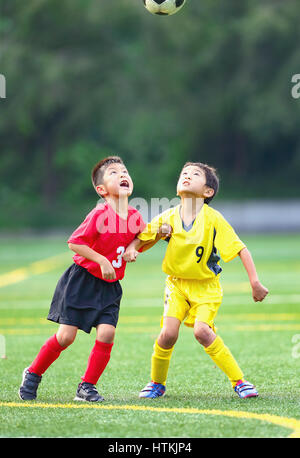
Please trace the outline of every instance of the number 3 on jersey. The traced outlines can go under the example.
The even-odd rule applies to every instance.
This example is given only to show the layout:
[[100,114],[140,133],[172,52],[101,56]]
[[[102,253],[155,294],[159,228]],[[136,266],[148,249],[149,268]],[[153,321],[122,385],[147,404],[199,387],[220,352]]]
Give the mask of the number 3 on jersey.
[[122,264],[123,259],[123,255],[125,251],[125,247],[121,246],[119,246],[116,251],[117,255],[118,253],[117,260],[112,260],[112,266],[116,268],[120,268]]

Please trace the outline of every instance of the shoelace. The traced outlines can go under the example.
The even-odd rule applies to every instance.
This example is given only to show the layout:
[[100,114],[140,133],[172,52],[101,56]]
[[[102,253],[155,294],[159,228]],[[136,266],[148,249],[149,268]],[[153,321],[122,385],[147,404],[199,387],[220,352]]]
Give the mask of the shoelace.
[[256,387],[248,382],[243,382],[243,383],[237,386],[237,390],[240,392],[241,392],[253,389]]
[[82,388],[86,390],[88,393],[89,394],[98,394],[96,387],[94,385],[87,383],[83,383],[82,386]]

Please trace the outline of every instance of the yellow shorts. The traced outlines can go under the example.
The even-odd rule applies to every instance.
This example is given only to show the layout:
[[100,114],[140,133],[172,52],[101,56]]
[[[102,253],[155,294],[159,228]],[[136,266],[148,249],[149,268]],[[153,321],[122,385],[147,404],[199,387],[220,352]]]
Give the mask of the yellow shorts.
[[223,292],[218,277],[203,281],[187,279],[183,279],[175,277],[167,276],[164,295],[164,313],[160,323],[162,328],[164,317],[172,317],[177,318],[181,322],[184,321],[185,326],[193,327],[196,321],[206,322],[215,332],[214,320],[222,300]]

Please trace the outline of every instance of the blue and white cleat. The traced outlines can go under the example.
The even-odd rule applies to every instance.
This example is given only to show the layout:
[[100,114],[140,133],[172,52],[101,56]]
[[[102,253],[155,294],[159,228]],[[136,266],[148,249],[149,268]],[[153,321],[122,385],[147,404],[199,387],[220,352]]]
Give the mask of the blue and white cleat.
[[150,398],[152,399],[163,396],[165,394],[166,388],[164,385],[157,383],[151,381],[151,382],[146,385],[144,389],[140,391],[139,396],[141,398]]
[[236,384],[234,390],[238,395],[239,397],[243,399],[251,397],[257,397],[258,395],[258,393],[254,385],[253,385],[247,381],[245,381],[239,380]]
[[23,372],[22,382],[20,387],[19,390],[19,396],[21,400],[27,401],[31,400],[35,400],[37,396],[37,391],[40,381],[41,383],[42,376],[40,376],[32,372],[29,372],[28,368],[25,368]]

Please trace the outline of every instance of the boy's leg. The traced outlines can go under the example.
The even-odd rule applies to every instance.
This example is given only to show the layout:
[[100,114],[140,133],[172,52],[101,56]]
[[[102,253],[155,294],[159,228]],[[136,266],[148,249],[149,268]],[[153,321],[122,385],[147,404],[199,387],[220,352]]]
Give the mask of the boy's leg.
[[110,359],[112,349],[114,340],[115,332],[115,327],[109,324],[99,324],[97,328],[96,340],[89,357],[86,371],[82,378],[83,381],[91,384],[96,385],[99,379],[106,367]]
[[211,358],[218,367],[226,374],[230,381],[233,387],[234,387],[239,380],[243,380],[243,373],[240,368],[237,362],[233,356],[229,349],[224,343],[220,336],[217,336],[211,328],[206,323],[200,322],[196,322],[194,326],[194,335],[201,345],[202,344],[206,352]]
[[62,324],[59,327],[58,332],[48,339],[45,343],[41,348],[38,354],[35,359],[29,367],[28,370],[40,376],[44,373],[53,362],[60,356],[61,352],[69,346],[75,339],[77,333],[78,327]]
[[167,377],[170,361],[175,344],[177,340],[180,326],[181,322],[177,318],[169,317],[165,317],[163,323],[163,327],[158,338],[155,342],[154,347],[154,351],[152,355],[151,366],[151,378],[153,382],[160,383],[164,385],[166,384]]
[[228,377],[231,383],[234,390],[240,398],[245,399],[243,398],[257,397],[258,393],[254,385],[243,379],[243,373],[238,365],[238,364],[228,348],[224,343],[220,336],[216,336],[215,340],[207,347],[205,349],[206,353],[209,354],[212,359],[215,363]]
[[170,361],[174,347],[178,337],[179,329],[181,322],[177,318],[169,317],[164,317],[163,326],[160,334],[153,347],[154,351],[151,360],[151,381],[140,393],[140,397],[148,397],[152,398],[160,396],[164,394],[167,377]]
[[89,357],[85,374],[81,377],[82,381],[78,386],[76,396],[73,400],[79,401],[100,402],[105,399],[101,396],[100,396],[95,387],[100,377],[104,371],[110,359],[115,333],[115,328],[113,325],[105,324],[99,324],[97,328],[96,340]]
[[212,359],[217,366],[226,374],[235,390],[240,398],[256,397],[259,394],[253,385],[243,379],[243,373],[229,349],[224,343],[220,336],[217,336],[207,323],[201,322],[196,322],[194,328],[194,334],[198,341],[203,345],[206,352]]
[[66,325],[60,325],[58,332],[48,339],[41,348],[35,359],[29,367],[24,370],[22,383],[19,392],[20,398],[24,400],[31,400],[36,398],[37,389],[42,377],[42,375],[55,360],[60,356],[61,352],[69,346],[75,339],[77,332],[77,327]]
[[139,397],[144,398],[155,398],[163,395],[165,391],[165,387],[170,361],[174,347],[178,337],[179,330],[181,323],[185,318],[190,306],[181,290],[181,280],[174,277],[168,276],[166,280],[164,295],[164,313],[161,322],[162,329],[159,336],[155,342],[151,362],[151,382],[140,392]]

